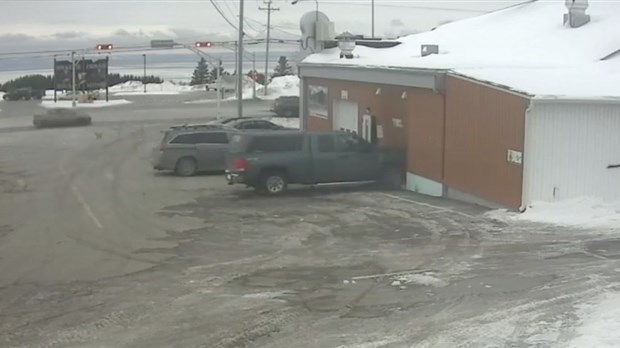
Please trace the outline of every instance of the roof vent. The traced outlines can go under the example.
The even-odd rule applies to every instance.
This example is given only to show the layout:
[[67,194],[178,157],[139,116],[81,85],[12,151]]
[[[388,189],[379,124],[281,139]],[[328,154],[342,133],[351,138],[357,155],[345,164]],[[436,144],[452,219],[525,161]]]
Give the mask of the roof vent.
[[565,5],[569,12],[563,16],[563,23],[573,28],[577,28],[582,26],[586,24],[590,21],[590,16],[585,13],[589,5],[587,0],[565,0]]
[[439,46],[434,44],[424,44],[422,45],[421,46],[421,56],[424,57],[433,54],[438,54],[439,52]]
[[356,46],[356,40],[357,36],[354,35],[349,32],[345,32],[335,38],[338,40],[338,45],[341,51],[340,58],[353,59],[353,52]]

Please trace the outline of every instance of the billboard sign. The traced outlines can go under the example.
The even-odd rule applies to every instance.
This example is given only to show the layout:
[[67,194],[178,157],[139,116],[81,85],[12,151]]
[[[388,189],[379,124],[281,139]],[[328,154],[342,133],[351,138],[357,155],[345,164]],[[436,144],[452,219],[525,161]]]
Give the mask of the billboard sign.
[[[106,59],[93,60],[87,59],[75,60],[76,88],[78,90],[91,90],[105,88],[108,71],[108,60]],[[54,74],[55,72],[55,88],[58,90],[72,90],[72,65],[71,61],[55,61]]]

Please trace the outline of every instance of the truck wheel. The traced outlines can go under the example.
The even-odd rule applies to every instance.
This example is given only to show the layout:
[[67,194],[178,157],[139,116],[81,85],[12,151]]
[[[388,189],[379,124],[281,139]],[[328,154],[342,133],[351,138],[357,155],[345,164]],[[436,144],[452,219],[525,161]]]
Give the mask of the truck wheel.
[[179,159],[175,167],[175,171],[177,175],[182,176],[194,176],[197,172],[197,165],[196,161],[192,158],[188,157],[184,157],[184,158]]
[[260,185],[258,188],[260,192],[264,192],[270,195],[277,195],[281,194],[286,191],[288,184],[288,180],[283,172],[277,171],[269,172],[262,175]]
[[397,190],[401,188],[403,181],[403,173],[401,169],[397,167],[387,167],[382,172],[378,182],[381,187],[382,188],[390,190]]

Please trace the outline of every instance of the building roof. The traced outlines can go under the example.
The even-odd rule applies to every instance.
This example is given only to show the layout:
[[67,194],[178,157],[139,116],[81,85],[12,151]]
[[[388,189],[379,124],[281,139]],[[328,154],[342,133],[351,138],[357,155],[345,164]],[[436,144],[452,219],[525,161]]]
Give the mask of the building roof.
[[[340,59],[338,48],[311,55],[303,61],[307,64],[321,64],[394,69],[410,68],[446,70],[542,98],[584,98],[589,99],[620,98],[620,58],[613,55],[620,47],[620,1],[591,0],[587,13],[592,17],[590,22],[579,28],[572,28],[562,25],[563,14],[568,12],[563,1],[540,1],[530,2],[503,10],[443,25],[432,31],[411,35],[398,40],[403,44],[390,48],[377,49],[366,47],[356,47],[353,59]],[[439,53],[421,57],[421,46],[425,44],[435,44],[439,46]],[[609,59],[600,61],[611,55]]]

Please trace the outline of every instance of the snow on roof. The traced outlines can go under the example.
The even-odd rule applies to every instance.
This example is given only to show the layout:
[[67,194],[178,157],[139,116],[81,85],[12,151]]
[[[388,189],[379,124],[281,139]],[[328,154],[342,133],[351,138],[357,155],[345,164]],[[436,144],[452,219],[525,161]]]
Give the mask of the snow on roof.
[[[620,88],[612,80],[618,81],[620,63],[615,62],[606,64],[601,59],[620,49],[620,1],[591,0],[587,11],[592,21],[579,28],[570,28],[563,25],[562,17],[567,11],[563,0],[531,2],[488,14],[443,25],[431,31],[400,38],[401,45],[391,48],[379,49],[357,46],[354,52],[355,59],[340,59],[337,47],[305,58],[304,63],[391,68],[409,68],[449,70],[481,80],[504,85],[531,95],[592,98],[601,97],[620,97]],[[422,44],[439,44],[439,53],[421,57]]]
[[455,73],[481,81],[507,87],[512,90],[533,96],[537,99],[620,100],[620,57],[610,61],[603,61],[582,66],[551,68],[506,68],[454,69]]

